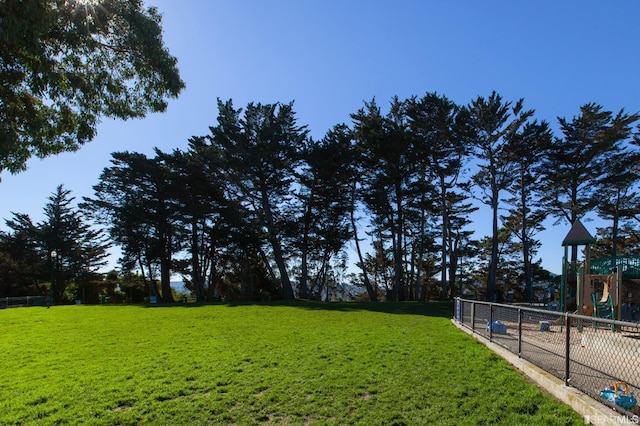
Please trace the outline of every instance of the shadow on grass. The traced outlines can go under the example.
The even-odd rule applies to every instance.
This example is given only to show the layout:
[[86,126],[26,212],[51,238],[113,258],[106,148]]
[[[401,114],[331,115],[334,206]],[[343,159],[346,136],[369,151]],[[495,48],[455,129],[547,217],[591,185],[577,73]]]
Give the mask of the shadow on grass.
[[297,301],[295,302],[280,302],[284,306],[289,306],[312,310],[356,311],[362,310],[392,314],[411,315],[418,315],[447,318],[451,318],[453,314],[453,301],[434,302],[373,302],[319,302]]
[[142,306],[149,308],[194,308],[208,306],[240,307],[247,306],[284,307],[290,307],[311,310],[342,311],[346,312],[361,311],[366,311],[405,315],[420,315],[434,317],[449,318],[453,317],[454,301],[409,302],[319,302],[311,301],[297,300],[292,301],[250,302],[236,302],[194,303],[156,304],[147,304]]

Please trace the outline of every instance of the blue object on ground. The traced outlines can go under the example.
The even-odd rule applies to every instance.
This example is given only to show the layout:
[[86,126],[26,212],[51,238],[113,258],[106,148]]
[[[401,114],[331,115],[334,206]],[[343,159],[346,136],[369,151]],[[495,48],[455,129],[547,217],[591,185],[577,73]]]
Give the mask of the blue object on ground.
[[487,323],[486,327],[487,331],[491,331],[492,333],[501,334],[506,334],[506,324],[498,320],[493,320],[495,321],[489,322]]
[[630,411],[637,405],[637,400],[632,393],[630,393],[627,385],[623,382],[618,382],[613,386],[609,387],[600,392],[600,396],[615,404],[620,406]]

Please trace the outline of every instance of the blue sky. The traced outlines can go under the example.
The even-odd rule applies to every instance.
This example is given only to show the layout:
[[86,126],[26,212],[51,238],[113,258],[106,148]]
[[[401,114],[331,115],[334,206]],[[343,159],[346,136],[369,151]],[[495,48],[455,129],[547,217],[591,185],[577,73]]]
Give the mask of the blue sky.
[[[570,118],[578,114],[580,105],[594,101],[609,110],[640,111],[640,25],[640,2],[634,0],[602,1],[448,1],[246,0],[147,0],[146,5],[157,7],[163,16],[164,40],[178,64],[187,87],[178,100],[171,101],[167,112],[138,120],[101,122],[96,139],[77,152],[29,162],[27,171],[16,175],[3,174],[0,186],[0,219],[11,218],[11,212],[28,213],[35,221],[42,220],[42,207],[57,185],[64,184],[77,199],[90,194],[103,168],[108,166],[111,152],[127,150],[151,154],[154,146],[166,151],[186,148],[188,137],[207,134],[217,115],[216,98],[233,99],[236,108],[253,101],[265,103],[294,101],[299,123],[308,125],[312,136],[319,139],[331,126],[343,122],[350,124],[349,116],[374,96],[383,108],[397,94],[401,99],[436,91],[463,105],[494,90],[508,100],[525,99],[525,107],[535,109],[538,119],[546,119],[557,130],[557,116]],[[550,226],[547,231],[539,235],[544,245],[540,253],[546,268],[559,273],[563,251],[560,245],[570,225]],[[484,209],[475,216],[476,238],[490,233],[488,210]],[[586,222],[587,228],[594,234],[596,222]],[[6,229],[2,219],[0,229]]]

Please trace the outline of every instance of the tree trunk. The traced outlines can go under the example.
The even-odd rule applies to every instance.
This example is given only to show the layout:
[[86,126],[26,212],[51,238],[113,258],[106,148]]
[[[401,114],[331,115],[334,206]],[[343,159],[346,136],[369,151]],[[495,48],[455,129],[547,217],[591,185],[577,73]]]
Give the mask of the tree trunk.
[[522,214],[521,222],[522,244],[525,282],[524,291],[526,301],[530,301],[530,290],[532,287],[532,279],[533,281],[531,264],[530,247],[528,235],[528,225],[527,216],[529,212],[528,207],[527,198],[524,185],[525,176],[524,169],[521,167],[520,174],[520,180],[521,184],[520,191]]
[[494,301],[496,289],[498,254],[499,245],[498,236],[498,191],[493,183],[494,187],[492,194],[491,206],[492,212],[492,237],[491,256],[487,281],[486,298],[487,301]]
[[[612,236],[611,235],[612,243],[612,251],[611,255],[615,258],[618,253],[618,232],[619,228],[620,208],[620,204],[621,192],[619,189],[617,192],[615,207],[613,213]],[[611,265],[613,270],[615,267],[615,263]]]
[[401,196],[402,194],[401,183],[397,181],[395,186],[396,200],[396,216],[397,222],[396,229],[394,253],[394,269],[395,273],[394,282],[394,286],[395,300],[401,301],[406,300],[405,287],[404,289],[403,258],[403,222],[404,218],[403,215],[402,200]]
[[137,257],[140,269],[142,279],[144,283],[148,283],[150,297],[156,297],[158,300],[158,289],[154,279],[152,275],[152,270],[150,262],[147,266],[149,271],[148,280],[146,276],[145,277],[144,266],[142,256],[138,253]]
[[363,280],[370,301],[374,302],[378,301],[377,294],[370,281],[368,275],[365,265],[359,242],[357,227],[355,217],[355,195],[356,187],[355,182],[352,186],[352,207],[350,212],[350,216],[354,239],[360,267],[362,271]]
[[211,256],[209,268],[209,274],[207,278],[208,283],[207,288],[207,300],[210,301],[214,300],[216,297],[216,271],[215,267],[216,263],[215,258],[215,250],[211,249]]
[[444,176],[440,176],[441,201],[442,223],[442,233],[441,238],[442,238],[441,271],[441,300],[445,300],[447,297],[447,280],[446,282],[447,274],[447,244],[448,222],[448,215],[446,199],[446,188]]
[[265,219],[265,223],[269,237],[267,237],[272,247],[274,258],[279,271],[282,288],[282,295],[285,300],[290,300],[294,299],[294,292],[289,277],[280,243],[276,233],[273,216],[267,191],[264,187],[261,191],[262,207]]
[[[457,275],[457,269],[458,257],[457,253],[458,249],[458,239],[454,240],[452,239],[450,240],[449,263],[449,287],[452,295],[454,294],[455,284],[456,279]],[[461,296],[459,293],[457,296]]]
[[196,294],[196,299],[199,303],[204,301],[204,288],[203,275],[201,271],[201,266],[199,257],[198,231],[197,219],[192,217],[191,226],[191,253],[192,275],[192,281],[194,285],[194,289]]
[[171,246],[172,240],[171,229],[169,225],[165,234],[164,243],[164,255],[160,261],[161,275],[161,285],[162,301],[165,303],[173,303],[174,301],[170,282],[171,274],[172,258],[171,260],[172,250]]
[[304,223],[302,244],[301,251],[301,263],[300,294],[301,299],[309,299],[308,282],[308,269],[309,235],[310,226],[312,210],[312,202],[314,194],[311,191],[305,215],[304,216]]
[[163,259],[161,262],[161,285],[162,301],[165,303],[173,303],[174,301],[171,285],[170,276],[171,269],[170,267],[171,263],[171,259]]

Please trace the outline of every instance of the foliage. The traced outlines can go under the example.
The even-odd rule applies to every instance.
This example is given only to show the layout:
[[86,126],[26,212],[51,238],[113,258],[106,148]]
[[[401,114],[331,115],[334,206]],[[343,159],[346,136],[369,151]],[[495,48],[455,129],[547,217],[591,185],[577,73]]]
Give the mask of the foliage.
[[[471,153],[471,142],[474,135],[467,109],[460,107],[444,96],[440,96],[434,93],[428,93],[419,100],[413,98],[408,101],[407,112],[409,119],[409,127],[415,140],[416,149],[415,156],[422,164],[423,180],[435,181],[434,193],[438,194],[439,204],[438,208],[441,221],[441,239],[440,243],[442,300],[448,297],[447,278],[448,274],[450,288],[454,285],[457,269],[457,254],[460,237],[464,233],[463,229],[469,222],[460,221],[460,216],[455,216],[462,211],[471,212],[470,205],[463,205],[467,198],[456,190],[464,185],[459,185],[464,166]],[[427,191],[422,191],[421,204],[425,202],[428,195]],[[425,227],[422,220],[421,227]],[[422,251],[426,248],[421,246]]]
[[300,248],[301,265],[300,272],[300,296],[305,299],[309,297],[319,299],[329,283],[331,260],[337,256],[351,237],[349,215],[353,208],[351,188],[356,177],[355,152],[351,132],[345,124],[333,127],[320,141],[309,140],[303,151],[304,164],[298,178],[301,188],[297,196],[302,201],[299,232],[300,238],[294,238],[294,244]]
[[[8,264],[7,287],[5,296],[9,296],[42,294],[49,283],[49,292],[53,302],[59,302],[76,299],[78,295],[97,294],[100,280],[98,272],[105,265],[110,245],[102,230],[96,230],[90,226],[81,211],[72,206],[74,199],[70,191],[59,185],[44,207],[45,220],[34,225],[28,215],[14,213],[13,219],[5,221],[11,232],[0,235],[0,248]],[[64,295],[70,285],[77,290],[75,295]]]
[[604,172],[596,180],[599,190],[593,194],[595,209],[602,218],[611,221],[611,242],[609,256],[615,256],[619,254],[619,245],[624,243],[620,235],[626,225],[632,223],[640,204],[640,196],[637,185],[640,180],[640,151],[629,146],[624,146],[608,156],[607,161],[603,164]]
[[553,425],[584,424],[578,414],[529,383],[511,366],[451,324],[451,303],[328,304],[293,303],[287,304],[246,304],[188,307],[156,307],[72,306],[0,310],[0,361],[7,371],[0,393],[0,424],[76,423],[89,424],[409,424],[506,424]]
[[300,155],[307,132],[306,127],[297,125],[293,104],[248,104],[245,110],[234,108],[231,100],[224,102],[218,100],[218,125],[211,128],[211,134],[208,139],[213,149],[217,151],[222,158],[221,166],[227,178],[225,190],[229,199],[235,201],[242,217],[252,222],[253,234],[258,238],[260,245],[257,249],[264,258],[268,249],[277,268],[270,269],[274,282],[278,283],[283,299],[294,299],[294,291],[286,264],[287,255],[283,250],[286,240],[291,237],[296,219],[292,213],[295,209],[295,202],[292,189],[295,182],[295,172],[300,163]]
[[511,196],[506,202],[511,206],[508,210],[509,214],[505,217],[501,217],[505,227],[508,228],[521,246],[524,274],[525,301],[529,299],[528,295],[529,283],[533,281],[532,262],[539,245],[533,237],[545,228],[541,225],[548,213],[536,197],[541,180],[540,164],[545,145],[548,145],[552,137],[552,133],[547,122],[540,122],[535,121],[526,123],[519,132],[512,134],[510,154],[515,163],[514,172],[515,177],[512,183],[507,189]]
[[[237,110],[231,100],[218,102],[218,118],[208,135],[191,137],[186,151],[162,152],[156,149],[152,156],[134,152],[114,152],[110,167],[103,170],[93,196],[82,203],[83,213],[108,229],[112,241],[121,248],[122,277],[135,276],[135,286],[127,289],[126,299],[137,300],[150,295],[172,302],[171,276],[181,275],[187,288],[198,301],[230,300],[339,299],[351,297],[353,286],[366,289],[368,300],[426,300],[484,288],[484,297],[493,298],[497,285],[520,294],[539,271],[537,236],[547,215],[577,217],[592,211],[611,222],[609,253],[637,252],[639,127],[632,129],[639,114],[611,113],[596,104],[583,105],[579,118],[559,120],[564,139],[554,138],[548,124],[533,119],[533,111],[525,111],[523,99],[512,104],[495,92],[488,97],[478,97],[466,106],[459,106],[444,96],[432,93],[403,100],[393,97],[386,112],[373,99],[351,116],[353,123],[336,125],[319,141],[309,137],[306,126],[298,124],[293,104],[250,104]],[[17,231],[12,235],[0,234],[1,291],[37,294],[46,291],[47,274],[58,261],[47,256],[54,242],[37,254],[36,227],[27,216],[16,215],[11,222]],[[471,196],[488,205],[492,212],[492,235],[474,235],[470,214],[479,208]],[[56,275],[56,279],[71,283],[70,291],[96,296],[101,284],[90,274],[69,278]],[[356,249],[358,273],[348,270],[347,249],[352,242]]]
[[[81,207],[100,223],[107,226],[112,239],[122,247],[123,256],[122,260],[123,270],[127,273],[137,267],[148,282],[151,295],[162,298],[165,303],[173,301],[170,285],[172,255],[178,250],[180,228],[174,226],[179,219],[176,207],[178,190],[172,180],[173,171],[160,155],[151,158],[139,153],[119,152],[112,154],[112,166],[103,170],[98,184],[94,186],[95,198],[85,198]],[[157,270],[160,276],[161,292],[156,288]]]
[[408,252],[404,239],[407,224],[405,207],[414,195],[411,186],[417,170],[417,163],[411,160],[412,146],[407,123],[405,104],[396,97],[391,102],[389,112],[384,116],[374,99],[352,116],[354,123],[354,132],[363,156],[364,168],[362,198],[367,208],[373,215],[374,226],[382,244],[390,244],[393,267],[392,284],[388,292],[390,300],[407,300],[411,286],[407,286],[405,269],[403,265],[405,256]]
[[621,110],[615,115],[610,111],[604,110],[602,106],[592,103],[580,106],[580,114],[570,119],[558,118],[563,138],[554,138],[546,148],[542,168],[544,177],[545,193],[544,201],[553,216],[559,220],[565,220],[572,224],[587,212],[592,210],[598,197],[596,195],[601,187],[598,182],[602,177],[602,172],[609,169],[605,166],[611,156],[621,148],[621,144],[632,135],[632,124],[640,119],[640,114],[628,114]]
[[162,41],[161,16],[155,8],[143,9],[142,0],[104,0],[99,2],[43,0],[1,0],[0,5],[0,141],[0,169],[15,173],[25,169],[27,160],[33,155],[43,157],[65,151],[74,151],[95,136],[97,124],[101,117],[125,119],[144,116],[150,112],[164,111],[167,106],[166,97],[176,97],[184,86],[176,66],[176,59],[170,55]]
[[506,190],[512,185],[516,175],[516,162],[513,154],[514,146],[512,142],[518,132],[533,115],[533,110],[523,110],[524,99],[520,100],[514,104],[505,100],[498,94],[494,92],[487,98],[480,96],[471,102],[468,107],[474,134],[474,151],[478,161],[478,170],[472,177],[473,184],[480,190],[479,200],[491,208],[492,216],[491,253],[488,272],[485,298],[493,300],[498,277],[497,273],[499,257],[499,230],[498,211],[501,200],[501,192]]

